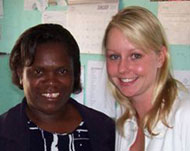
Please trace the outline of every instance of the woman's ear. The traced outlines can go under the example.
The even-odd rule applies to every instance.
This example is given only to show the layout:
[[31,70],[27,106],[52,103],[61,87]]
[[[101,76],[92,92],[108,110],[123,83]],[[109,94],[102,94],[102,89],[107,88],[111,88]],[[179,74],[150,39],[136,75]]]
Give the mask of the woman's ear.
[[163,46],[160,51],[158,55],[158,68],[161,68],[163,65],[165,61],[167,53],[167,50],[165,46]]
[[23,85],[23,69],[20,67],[17,68],[17,73],[19,80],[20,85]]

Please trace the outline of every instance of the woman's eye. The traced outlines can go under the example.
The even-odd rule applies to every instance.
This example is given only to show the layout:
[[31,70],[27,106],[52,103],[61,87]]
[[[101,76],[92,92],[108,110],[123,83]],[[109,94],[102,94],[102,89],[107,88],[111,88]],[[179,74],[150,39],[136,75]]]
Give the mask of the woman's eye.
[[120,56],[118,55],[113,54],[108,56],[110,57],[109,58],[112,60],[116,60],[120,58]]
[[67,73],[69,71],[67,69],[63,68],[62,68],[58,70],[58,73],[61,75],[63,75]]
[[142,55],[137,53],[133,53],[131,56],[131,57],[133,60],[138,59],[139,59],[143,56]]
[[42,70],[39,69],[35,69],[34,72],[34,74],[38,76],[42,74]]

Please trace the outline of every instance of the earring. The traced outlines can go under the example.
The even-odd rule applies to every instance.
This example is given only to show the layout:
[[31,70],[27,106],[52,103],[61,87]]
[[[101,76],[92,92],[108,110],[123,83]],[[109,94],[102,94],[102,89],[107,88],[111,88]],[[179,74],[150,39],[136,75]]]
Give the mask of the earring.
[[20,85],[23,85],[23,82],[21,78],[19,81]]

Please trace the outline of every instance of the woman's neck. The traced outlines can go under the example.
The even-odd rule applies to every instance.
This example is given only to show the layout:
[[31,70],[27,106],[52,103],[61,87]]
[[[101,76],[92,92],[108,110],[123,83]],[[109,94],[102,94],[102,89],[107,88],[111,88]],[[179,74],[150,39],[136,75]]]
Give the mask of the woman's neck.
[[138,115],[139,120],[141,121],[147,113],[152,107],[152,102],[151,104],[152,100],[152,95],[150,94],[151,95],[142,96],[138,98],[133,99],[131,100],[132,104],[136,111]]

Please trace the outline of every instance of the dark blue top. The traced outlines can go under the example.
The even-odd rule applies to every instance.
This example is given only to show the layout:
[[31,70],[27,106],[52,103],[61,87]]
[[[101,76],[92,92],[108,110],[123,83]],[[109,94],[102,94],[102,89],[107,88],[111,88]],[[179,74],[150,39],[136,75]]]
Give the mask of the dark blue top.
[[30,132],[30,151],[91,151],[91,148],[89,140],[88,131],[84,122],[81,122],[79,125],[73,132],[69,133],[65,133],[61,134],[57,133],[51,133],[42,129],[35,125],[32,121],[27,121],[28,124]]
[[[23,101],[23,102],[17,105],[2,115],[0,117],[0,150],[3,151],[30,151],[31,142],[30,141],[30,130],[28,129],[26,113],[25,112],[27,104],[25,97]],[[104,114],[100,112],[96,111],[81,104],[70,98],[69,102],[73,104],[79,112],[88,130],[88,135],[90,139],[89,141],[91,147],[91,151],[115,151],[115,124],[113,120]]]

